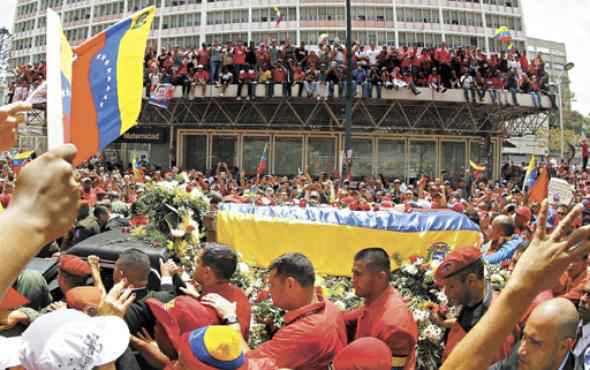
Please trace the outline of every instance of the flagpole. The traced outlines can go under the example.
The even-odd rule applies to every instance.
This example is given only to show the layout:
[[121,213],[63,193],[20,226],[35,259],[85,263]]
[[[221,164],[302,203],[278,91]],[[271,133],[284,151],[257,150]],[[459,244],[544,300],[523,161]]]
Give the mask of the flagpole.
[[[352,97],[353,93],[352,88],[352,37],[351,14],[351,0],[346,0],[346,37],[347,59],[346,87],[345,110],[345,119],[344,123],[345,131],[345,147],[344,154],[346,159],[345,164],[346,172],[351,174],[352,156]],[[342,178],[344,178],[345,173],[342,173]]]

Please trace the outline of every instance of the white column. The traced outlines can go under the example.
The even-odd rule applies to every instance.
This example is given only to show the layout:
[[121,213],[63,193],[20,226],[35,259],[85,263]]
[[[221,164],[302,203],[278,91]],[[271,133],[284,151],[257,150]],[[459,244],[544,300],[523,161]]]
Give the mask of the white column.
[[[393,10],[394,23],[395,27],[394,26],[395,42],[395,47],[399,49],[399,24],[397,16],[397,9],[396,0],[392,0]],[[386,33],[386,38],[387,36],[387,31]]]

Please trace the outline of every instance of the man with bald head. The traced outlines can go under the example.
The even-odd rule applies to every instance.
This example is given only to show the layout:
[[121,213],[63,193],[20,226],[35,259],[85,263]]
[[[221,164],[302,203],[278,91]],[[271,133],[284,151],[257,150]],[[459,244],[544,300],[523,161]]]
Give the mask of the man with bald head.
[[516,229],[513,218],[506,215],[498,215],[492,222],[492,230],[490,236],[490,240],[482,246],[483,260],[490,264],[499,264],[505,261],[509,261],[516,250],[523,244],[523,240],[521,236],[515,233]]
[[579,322],[579,316],[574,304],[564,298],[555,298],[544,302],[535,308],[526,322],[521,340],[516,346],[512,356],[503,362],[493,365],[489,370],[575,370],[575,358],[572,352],[574,348]]

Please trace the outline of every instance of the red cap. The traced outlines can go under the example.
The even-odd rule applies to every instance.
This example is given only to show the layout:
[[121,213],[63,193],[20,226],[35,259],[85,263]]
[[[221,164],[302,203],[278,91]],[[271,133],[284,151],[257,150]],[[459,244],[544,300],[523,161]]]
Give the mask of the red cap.
[[96,188],[95,193],[98,195],[105,195],[106,193],[106,191],[102,188],[98,187],[100,188]]
[[363,337],[351,343],[338,352],[333,361],[334,370],[353,370],[357,369],[370,370],[378,370],[391,369],[392,361],[392,353],[388,346],[382,341],[378,339],[370,337]]
[[464,205],[461,203],[456,203],[452,206],[452,210],[459,213],[463,213],[465,209]]
[[82,277],[87,276],[91,274],[91,269],[89,264],[85,261],[79,257],[72,255],[62,255],[59,260],[59,269],[62,271],[75,276]]
[[515,213],[523,217],[528,221],[530,221],[532,218],[532,213],[530,209],[531,208],[521,206],[516,209]]
[[460,247],[455,249],[447,255],[443,262],[440,264],[435,273],[435,278],[438,285],[444,285],[444,280],[460,271],[481,259],[482,254],[479,248],[474,246],[467,247]]
[[0,310],[8,310],[15,309],[21,306],[28,304],[29,300],[21,294],[14,288],[8,288],[7,292],[1,300],[0,298]]
[[165,304],[153,298],[146,300],[146,303],[155,317],[157,322],[163,327],[172,343],[175,345],[183,334],[205,326],[219,324],[219,319],[216,311],[212,308],[201,304],[197,299],[187,296],[180,296]]
[[102,294],[100,289],[93,286],[82,286],[80,287],[76,287],[71,289],[66,292],[65,297],[68,307],[84,312],[85,312],[89,306],[94,306],[98,307],[101,301]]

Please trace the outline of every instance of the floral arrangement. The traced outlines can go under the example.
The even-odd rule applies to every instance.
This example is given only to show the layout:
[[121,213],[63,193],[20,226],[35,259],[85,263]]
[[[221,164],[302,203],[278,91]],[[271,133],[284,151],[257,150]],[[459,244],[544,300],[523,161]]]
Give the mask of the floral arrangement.
[[145,185],[143,193],[137,202],[138,211],[149,216],[150,224],[134,228],[132,232],[133,236],[147,241],[155,247],[166,247],[170,255],[184,266],[191,266],[194,260],[194,256],[204,231],[202,219],[209,210],[209,198],[197,188],[188,188],[182,184],[175,181],[173,182],[149,183]]

